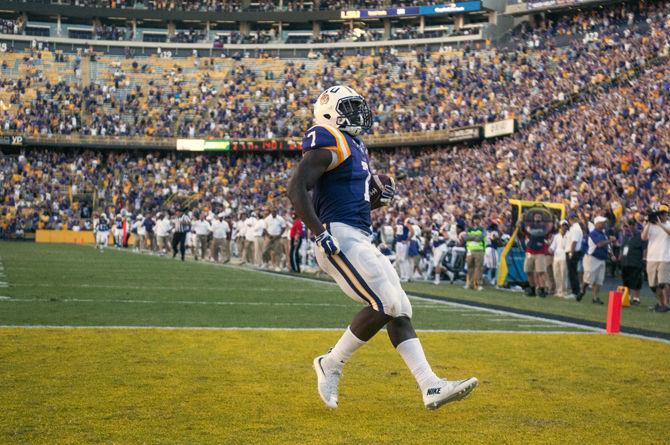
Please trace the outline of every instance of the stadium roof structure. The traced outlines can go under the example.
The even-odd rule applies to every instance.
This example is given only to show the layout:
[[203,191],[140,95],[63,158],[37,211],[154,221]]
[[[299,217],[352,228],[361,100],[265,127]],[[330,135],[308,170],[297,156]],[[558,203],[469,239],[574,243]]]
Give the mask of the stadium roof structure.
[[[155,9],[117,8],[75,6],[36,0],[0,0],[0,18],[15,19],[17,14],[24,18],[25,28],[18,34],[0,34],[0,39],[15,50],[24,48],[34,41],[52,44],[64,51],[74,51],[79,48],[92,47],[94,51],[122,54],[125,48],[142,48],[142,54],[155,53],[157,49],[173,48],[172,57],[189,56],[194,49],[202,55],[215,56],[223,46],[231,51],[271,51],[280,57],[296,55],[299,51],[306,55],[309,50],[340,49],[350,53],[360,48],[375,48],[383,46],[413,46],[424,45],[434,47],[468,43],[489,39],[492,35],[488,30],[495,27],[495,11],[478,0],[466,0],[450,3],[405,7],[389,7],[378,9],[363,9],[296,11],[259,11],[255,10],[225,11],[187,11]],[[126,36],[112,39],[96,32],[99,25],[108,25],[133,31]],[[273,31],[272,40],[259,42],[244,38],[231,41],[226,37],[234,33],[244,36]],[[192,30],[200,34],[194,41],[182,41],[174,38],[178,33]],[[348,35],[354,31],[371,32],[376,38],[360,38]],[[407,34],[407,28],[416,31],[417,35]],[[226,43],[214,44],[221,37]]]
[[154,9],[87,7],[65,5],[43,1],[29,0],[31,1],[1,0],[0,5],[0,11],[8,11],[53,16],[57,15],[85,19],[93,17],[100,18],[115,18],[165,20],[182,20],[206,22],[225,21],[247,21],[251,22],[266,21],[279,21],[291,23],[319,21],[366,20],[377,20],[387,18],[438,15],[449,15],[474,12],[493,12],[491,8],[484,6],[480,0],[464,0],[453,3],[444,1],[444,4],[399,8],[393,7],[374,9],[349,9],[343,10],[335,9],[304,11],[259,11],[255,10],[225,11],[187,11]]
[[573,9],[583,9],[624,2],[626,0],[529,0],[525,2],[511,2],[506,6],[505,15],[520,16],[544,12],[555,12]]

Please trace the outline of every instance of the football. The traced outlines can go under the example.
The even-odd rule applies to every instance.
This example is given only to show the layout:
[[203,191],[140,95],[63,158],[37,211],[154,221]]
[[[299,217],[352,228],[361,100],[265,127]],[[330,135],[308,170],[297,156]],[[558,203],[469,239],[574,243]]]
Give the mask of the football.
[[387,204],[388,203],[381,203],[382,193],[385,187],[389,185],[395,190],[395,182],[393,178],[386,175],[381,174],[379,175],[373,175],[370,181],[369,192],[371,207],[373,209],[375,209]]

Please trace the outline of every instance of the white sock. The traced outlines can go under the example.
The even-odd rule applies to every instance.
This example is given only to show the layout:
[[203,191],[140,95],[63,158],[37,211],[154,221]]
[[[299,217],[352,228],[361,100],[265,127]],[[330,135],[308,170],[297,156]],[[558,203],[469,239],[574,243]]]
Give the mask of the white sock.
[[333,368],[341,370],[344,365],[355,351],[366,343],[358,338],[351,332],[350,327],[347,327],[347,329],[329,353],[324,361],[324,367]]
[[418,338],[413,338],[404,341],[397,346],[396,349],[403,359],[407,366],[414,376],[419,386],[423,392],[430,386],[436,383],[439,379],[432,370],[426,358],[420,342]]

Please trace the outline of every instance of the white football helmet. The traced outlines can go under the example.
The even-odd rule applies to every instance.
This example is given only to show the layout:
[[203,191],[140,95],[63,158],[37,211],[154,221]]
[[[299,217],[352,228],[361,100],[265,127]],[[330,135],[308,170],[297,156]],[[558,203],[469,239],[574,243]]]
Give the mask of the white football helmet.
[[351,88],[346,86],[339,85],[328,88],[319,95],[314,106],[315,123],[318,125],[330,125],[355,136],[370,128],[372,124],[372,113],[364,98]]

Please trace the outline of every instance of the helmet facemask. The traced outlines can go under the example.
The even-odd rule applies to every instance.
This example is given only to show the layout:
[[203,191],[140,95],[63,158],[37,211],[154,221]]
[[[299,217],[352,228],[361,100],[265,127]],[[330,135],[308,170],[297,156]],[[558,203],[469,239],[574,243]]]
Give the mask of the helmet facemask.
[[349,97],[341,98],[338,102],[335,109],[338,114],[336,122],[338,127],[347,132],[355,136],[370,128],[372,124],[372,114],[370,109],[365,100],[359,96],[351,96]]

